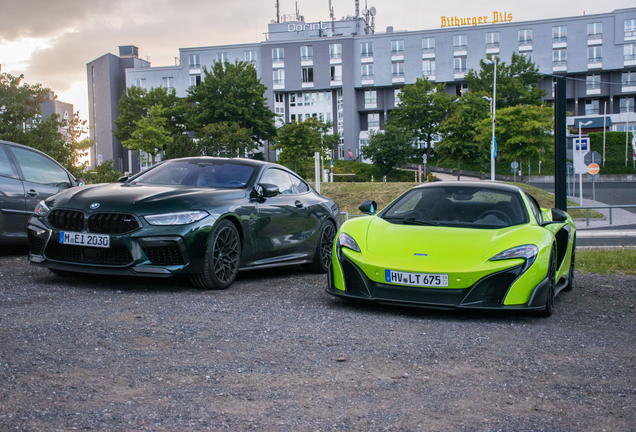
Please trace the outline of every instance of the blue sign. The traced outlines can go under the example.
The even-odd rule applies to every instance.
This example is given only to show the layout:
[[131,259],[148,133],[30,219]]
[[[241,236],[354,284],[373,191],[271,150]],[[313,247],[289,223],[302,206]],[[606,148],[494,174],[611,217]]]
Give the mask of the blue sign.
[[589,138],[585,137],[587,138],[581,138],[580,143],[578,138],[574,140],[576,151],[588,151],[589,149]]

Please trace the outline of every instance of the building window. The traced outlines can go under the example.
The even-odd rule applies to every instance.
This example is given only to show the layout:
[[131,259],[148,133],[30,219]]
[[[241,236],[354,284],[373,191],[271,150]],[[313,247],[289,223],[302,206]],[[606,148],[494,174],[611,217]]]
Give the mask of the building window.
[[626,71],[622,73],[622,85],[625,86],[636,86],[636,71]]
[[404,55],[404,41],[402,40],[395,40],[391,41],[391,55]]
[[257,58],[257,53],[254,49],[254,51],[245,51],[245,61],[254,64],[256,64]]
[[146,79],[144,78],[139,78],[134,80],[134,86],[141,88],[146,88]]
[[392,63],[392,76],[395,78],[404,77],[404,61],[398,61]]
[[563,66],[567,65],[567,50],[565,49],[556,49],[554,50],[553,51],[553,66]]
[[454,38],[454,51],[466,51],[467,49],[467,36],[465,35],[455,35]]
[[300,49],[301,57],[301,61],[309,61],[313,60],[313,46],[301,46]]
[[592,46],[588,47],[588,63],[601,63],[602,61],[602,46]]
[[273,63],[280,63],[284,62],[284,48],[273,48],[272,51],[272,59]]
[[189,68],[192,69],[196,69],[201,67],[200,60],[200,55],[198,54],[190,54],[189,57]]
[[634,44],[628,44],[624,45],[624,59],[625,61],[634,60],[636,59],[636,45]]
[[201,81],[201,75],[190,75],[189,78],[191,88],[193,86],[195,86],[196,87],[200,85]]
[[374,78],[374,71],[373,64],[363,64],[361,67],[361,71],[362,79],[365,80],[369,80]]
[[378,113],[368,113],[368,128],[379,128],[380,124],[380,114]]
[[456,95],[459,97],[461,97],[464,93],[468,91],[467,83],[456,84]]
[[629,20],[625,20],[624,24],[625,38],[634,37],[636,37],[636,19],[627,19]]
[[423,38],[422,41],[422,52],[423,54],[430,53],[435,53],[435,39],[436,38],[433,37],[429,38]]
[[597,99],[589,99],[591,100],[586,100],[585,107],[585,115],[598,115],[599,113],[599,100]]
[[553,27],[552,38],[553,43],[566,42],[567,40],[567,26],[555,26],[557,27]]
[[283,69],[273,70],[273,84],[278,85],[284,85],[285,83],[285,70]]
[[313,67],[303,67],[302,70],[302,82],[305,83],[313,83]]
[[586,89],[589,90],[593,90],[600,89],[600,75],[598,74],[588,74],[586,77]]
[[342,45],[340,44],[330,44],[329,47],[329,51],[330,59],[341,59],[342,57]]
[[216,53],[216,61],[224,64],[224,63],[228,62],[228,53],[226,52]]
[[498,48],[499,46],[499,32],[492,32],[490,33],[486,33],[486,48]]
[[[296,93],[290,93],[290,99],[289,97],[290,102],[289,104],[291,108],[296,106]],[[302,105],[301,103],[300,105]]]
[[589,23],[588,26],[588,40],[593,39],[602,39],[602,25],[601,21],[596,23]]
[[371,42],[365,42],[361,43],[361,57],[373,57],[373,43]]
[[634,98],[632,97],[621,97],[620,100],[620,113],[634,112]]
[[422,70],[423,76],[435,76],[436,72],[435,69],[435,60],[423,60],[422,63]]
[[365,105],[377,104],[377,91],[375,90],[366,90],[364,94],[365,98]]
[[331,77],[331,81],[342,81],[342,65],[332,65],[330,68]]
[[174,78],[172,77],[163,77],[162,80],[162,88],[164,88],[169,92],[171,92],[174,88],[173,86],[174,82]]
[[518,31],[518,35],[519,45],[521,46],[528,45],[532,45],[532,29],[524,29]]
[[397,88],[395,89],[394,90],[394,105],[397,106],[399,105],[401,101],[400,97],[401,91],[401,89]]
[[466,63],[466,57],[455,57],[454,60],[454,73],[457,74],[461,73],[465,73],[467,72]]

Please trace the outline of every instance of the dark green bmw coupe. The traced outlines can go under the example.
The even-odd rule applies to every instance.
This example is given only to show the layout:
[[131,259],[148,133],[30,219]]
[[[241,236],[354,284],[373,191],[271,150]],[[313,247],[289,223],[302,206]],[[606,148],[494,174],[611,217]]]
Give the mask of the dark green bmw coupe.
[[166,161],[130,178],[122,178],[118,183],[93,185],[65,190],[39,203],[28,225],[31,264],[45,267],[57,275],[81,273],[164,277],[187,273],[195,286],[211,289],[225,289],[231,285],[239,271],[286,265],[303,264],[313,272],[326,272],[330,263],[333,240],[340,223],[340,213],[337,205],[329,199],[318,195],[306,182],[291,171],[277,164],[244,159],[197,157]]

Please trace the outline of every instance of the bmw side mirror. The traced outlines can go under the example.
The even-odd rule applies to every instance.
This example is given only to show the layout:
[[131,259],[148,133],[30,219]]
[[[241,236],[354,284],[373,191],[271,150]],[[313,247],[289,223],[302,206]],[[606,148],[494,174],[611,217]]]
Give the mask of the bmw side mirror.
[[377,207],[377,203],[371,199],[360,204],[359,209],[362,213],[371,215],[376,213]]
[[556,208],[552,208],[551,210],[552,220],[556,222],[565,222],[567,219],[567,213],[561,210]]
[[266,198],[273,197],[279,194],[279,187],[273,184],[263,183],[259,183],[258,186],[260,187],[259,196]]
[[76,180],[76,186],[79,187],[85,186],[85,182],[82,180]]

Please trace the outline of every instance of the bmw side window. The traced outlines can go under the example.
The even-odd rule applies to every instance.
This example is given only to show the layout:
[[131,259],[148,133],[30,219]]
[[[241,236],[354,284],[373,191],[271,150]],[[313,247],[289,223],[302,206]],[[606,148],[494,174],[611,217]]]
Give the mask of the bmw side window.
[[279,189],[280,194],[294,194],[293,186],[289,174],[281,170],[277,169],[270,169],[265,172],[261,178],[260,183],[267,183],[276,185]]
[[17,178],[19,177],[4,147],[0,145],[0,175],[7,177]]
[[20,148],[13,148],[12,151],[16,158],[24,176],[24,180],[35,183],[56,187],[62,189],[71,187],[70,179],[66,171],[61,168],[53,161],[44,156],[33,151]]
[[294,193],[299,194],[304,193],[309,191],[309,187],[308,186],[304,181],[299,178],[295,176],[291,175],[291,179]]

